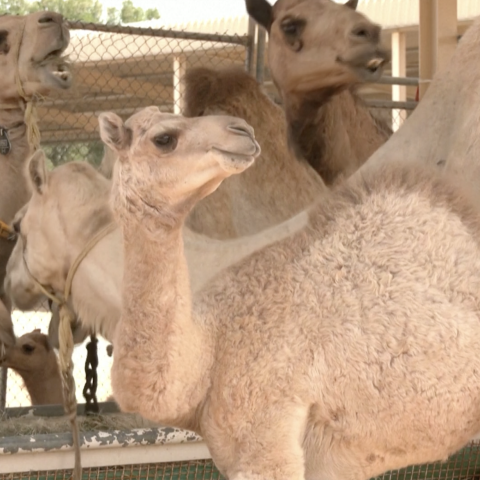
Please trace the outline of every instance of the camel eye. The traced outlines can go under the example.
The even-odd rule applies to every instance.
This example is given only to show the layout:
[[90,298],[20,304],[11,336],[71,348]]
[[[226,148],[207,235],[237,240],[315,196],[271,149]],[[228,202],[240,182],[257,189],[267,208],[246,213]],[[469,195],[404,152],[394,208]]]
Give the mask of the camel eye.
[[25,353],[30,354],[35,350],[35,347],[32,345],[28,344],[24,344],[22,347],[22,349]]
[[0,53],[3,54],[7,54],[9,51],[9,45],[7,41],[8,36],[9,32],[5,30],[0,30]]
[[282,22],[281,27],[282,31],[286,36],[291,38],[294,37],[298,37],[301,33],[305,25],[305,21],[298,19],[287,19]]
[[171,134],[162,134],[155,137],[154,137],[153,141],[156,146],[160,149],[164,151],[172,151],[176,148],[177,144],[177,138],[175,135]]

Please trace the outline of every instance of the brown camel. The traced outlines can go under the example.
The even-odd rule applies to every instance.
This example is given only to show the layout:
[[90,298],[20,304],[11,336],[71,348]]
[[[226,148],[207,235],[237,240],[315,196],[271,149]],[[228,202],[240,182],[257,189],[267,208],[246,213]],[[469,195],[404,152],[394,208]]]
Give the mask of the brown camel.
[[298,157],[306,159],[316,170],[328,185],[355,172],[390,136],[391,129],[374,117],[355,91],[358,83],[374,81],[380,77],[384,65],[389,59],[389,54],[380,44],[380,27],[372,23],[363,15],[355,11],[357,0],[351,0],[342,5],[329,0],[278,0],[273,7],[265,0],[246,0],[247,12],[269,32],[268,60],[271,75],[284,103],[289,130],[289,139]]
[[[61,56],[69,42],[69,33],[61,15],[51,12],[39,12],[24,16],[16,16],[6,15],[0,16],[0,220],[4,224],[9,224],[15,214],[28,200],[31,194],[30,187],[25,172],[26,163],[32,152],[28,144],[25,117],[26,102],[39,95],[46,95],[51,89],[68,88],[71,82],[70,72]],[[3,236],[0,227],[0,298],[3,297],[3,283],[7,261],[14,243],[8,240],[8,232]],[[23,91],[18,91],[17,78]]]
[[[261,250],[222,273],[192,300],[181,230],[190,208],[228,176],[248,168],[258,151],[251,130],[242,122],[231,117],[178,118],[148,110],[136,114],[125,123],[115,114],[100,114],[101,138],[119,154],[112,190],[112,205],[124,236],[124,264],[122,316],[115,334],[112,382],[114,397],[123,410],[137,412],[157,422],[195,430],[203,436],[218,467],[228,480],[295,479],[365,480],[392,469],[446,458],[480,432],[480,243],[480,219],[474,204],[453,179],[445,179],[432,169],[413,168],[396,162],[358,181],[352,177],[310,209],[308,225],[295,235]],[[33,168],[40,192],[45,181],[42,168]]]
[[187,72],[185,79],[185,113],[187,117],[219,114],[232,115],[245,119],[255,130],[256,139],[262,150],[254,165],[241,176],[232,176],[225,180],[215,192],[198,203],[187,219],[186,225],[194,231],[215,238],[224,239],[254,234],[287,220],[310,205],[325,189],[323,182],[310,165],[305,162],[297,162],[287,145],[287,127],[282,109],[269,99],[255,79],[243,70],[236,68],[231,68],[218,71],[205,68],[196,68]]
[[5,358],[0,362],[0,366],[11,368],[22,377],[26,388],[31,398],[32,405],[63,404],[63,390],[61,377],[56,354],[49,342],[48,337],[37,329],[29,333],[25,334],[18,338],[14,346],[7,348]]

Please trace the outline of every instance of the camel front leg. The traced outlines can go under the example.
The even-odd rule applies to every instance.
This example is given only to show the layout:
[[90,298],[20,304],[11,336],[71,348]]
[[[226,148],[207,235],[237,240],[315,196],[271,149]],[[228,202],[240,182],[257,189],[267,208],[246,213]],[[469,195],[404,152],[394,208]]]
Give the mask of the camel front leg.
[[308,409],[298,405],[282,406],[275,405],[276,411],[259,410],[253,415],[241,408],[236,411],[231,409],[229,414],[223,409],[208,408],[207,415],[202,418],[202,434],[208,446],[214,462],[224,476],[229,480],[305,480],[305,463],[302,445],[308,413]]

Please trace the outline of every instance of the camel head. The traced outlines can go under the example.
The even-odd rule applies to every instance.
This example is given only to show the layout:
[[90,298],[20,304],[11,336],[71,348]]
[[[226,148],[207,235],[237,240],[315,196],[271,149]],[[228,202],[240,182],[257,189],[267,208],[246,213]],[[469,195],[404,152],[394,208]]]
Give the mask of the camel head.
[[0,97],[6,100],[18,99],[19,95],[15,81],[17,71],[27,98],[37,94],[46,94],[50,89],[58,88],[62,89],[69,88],[71,84],[71,74],[62,55],[69,43],[69,32],[61,15],[53,12],[38,12],[23,16],[6,15],[0,16],[0,70],[2,74],[0,78]]
[[[16,215],[13,226],[17,234],[17,242],[8,262],[5,290],[17,307],[30,310],[44,296],[32,279],[32,275],[44,286],[56,292],[63,292],[66,275],[65,265],[70,265],[91,236],[113,220],[109,205],[110,182],[86,162],[68,162],[47,173],[45,156],[42,150],[37,150],[28,161],[28,173],[32,191],[32,195],[29,201]],[[70,220],[75,214],[75,222]]]
[[268,59],[273,79],[283,96],[290,95],[314,96],[334,93],[357,83],[374,81],[381,76],[383,67],[390,57],[389,52],[381,46],[380,39],[381,28],[356,11],[357,0],[350,0],[343,4],[338,4],[330,0],[278,0],[273,7],[265,0],[246,0],[247,12],[269,32]]
[[195,118],[187,118],[177,115],[161,113],[157,107],[148,107],[135,114],[124,123],[122,119],[113,113],[102,113],[99,117],[101,139],[119,155],[114,172],[114,184],[112,188],[113,207],[120,220],[126,210],[136,214],[138,220],[150,217],[163,224],[172,225],[183,220],[197,202],[214,191],[226,177],[240,173],[250,166],[260,153],[260,148],[255,140],[253,129],[244,121],[236,117],[220,116],[206,116]]
[[19,372],[26,372],[33,373],[38,370],[43,370],[50,356],[56,361],[56,358],[47,336],[41,333],[38,328],[18,338],[14,346],[7,348],[6,355],[4,359],[0,362],[0,366],[11,368]]
[[23,311],[33,310],[43,298],[43,294],[41,290],[33,281],[27,270],[23,259],[24,241],[18,233],[20,224],[28,207],[28,203],[17,212],[12,222],[12,226],[17,233],[16,243],[7,263],[6,270],[6,275],[4,283],[4,290],[17,308]]

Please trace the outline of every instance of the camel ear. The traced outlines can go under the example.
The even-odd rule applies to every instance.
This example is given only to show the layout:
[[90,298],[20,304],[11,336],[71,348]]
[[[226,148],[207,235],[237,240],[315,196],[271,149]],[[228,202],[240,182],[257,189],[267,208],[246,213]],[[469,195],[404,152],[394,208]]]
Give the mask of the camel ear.
[[100,136],[103,142],[117,153],[129,147],[131,142],[132,133],[130,129],[126,128],[121,118],[117,115],[111,112],[106,112],[99,115]]
[[356,10],[358,4],[358,0],[348,0],[344,5],[353,10]]
[[52,346],[49,340],[48,336],[40,333],[39,337],[38,335],[38,340],[44,347],[47,352],[49,352],[51,349],[52,351]]
[[271,5],[265,0],[246,0],[246,8],[248,13],[256,22],[262,26],[269,32],[271,25],[273,21],[273,9]]
[[37,150],[30,159],[28,168],[29,172],[29,175],[35,190],[40,194],[45,193],[47,186],[47,179],[46,160],[44,152],[41,150]]

